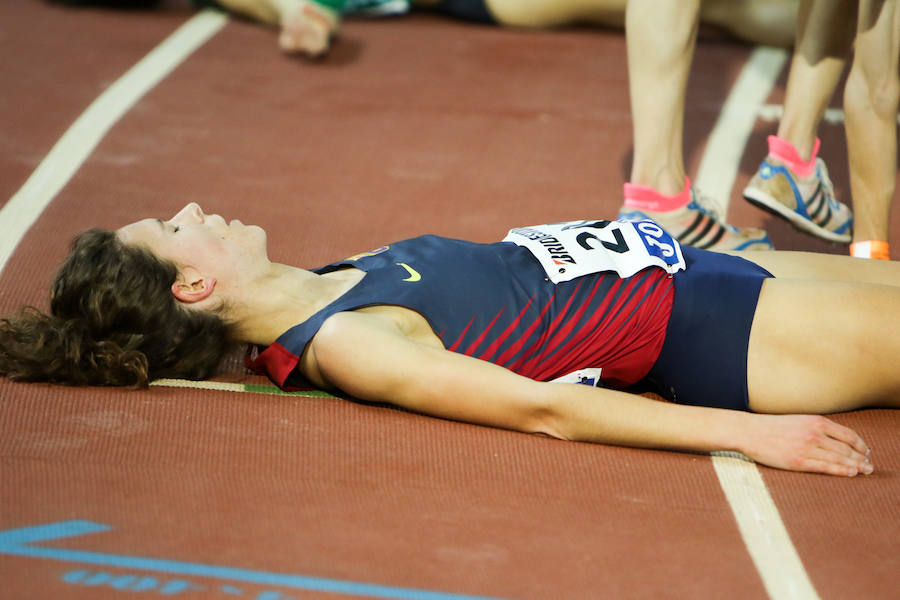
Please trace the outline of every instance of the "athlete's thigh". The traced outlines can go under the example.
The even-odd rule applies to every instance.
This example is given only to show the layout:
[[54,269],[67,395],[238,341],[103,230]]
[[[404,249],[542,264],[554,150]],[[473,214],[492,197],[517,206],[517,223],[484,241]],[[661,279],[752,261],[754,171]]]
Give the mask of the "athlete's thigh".
[[764,283],[753,322],[748,351],[748,385],[750,408],[758,412],[781,413],[830,413],[870,406],[900,406],[900,289],[888,286],[839,282],[820,282],[809,280],[768,279]]
[[764,268],[778,278],[811,279],[821,281],[839,281],[861,283],[875,283],[900,287],[900,262],[863,259],[850,257],[809,252],[783,251],[736,251],[726,253],[739,256]]

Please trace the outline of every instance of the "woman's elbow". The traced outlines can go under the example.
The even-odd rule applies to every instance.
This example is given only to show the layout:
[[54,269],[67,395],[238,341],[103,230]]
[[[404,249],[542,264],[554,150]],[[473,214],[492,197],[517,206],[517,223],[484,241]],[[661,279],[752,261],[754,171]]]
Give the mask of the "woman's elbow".
[[529,408],[525,430],[529,432],[543,435],[562,440],[571,440],[567,433],[566,422],[559,399],[552,392],[552,386],[560,384],[538,383],[540,389]]

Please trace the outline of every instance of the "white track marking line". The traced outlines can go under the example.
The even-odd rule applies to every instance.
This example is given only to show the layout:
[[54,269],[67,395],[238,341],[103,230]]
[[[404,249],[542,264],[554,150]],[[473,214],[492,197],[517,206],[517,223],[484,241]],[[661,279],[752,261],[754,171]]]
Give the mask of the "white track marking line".
[[[716,452],[712,457],[714,469],[737,522],[743,540],[770,597],[774,600],[815,600],[819,598],[797,553],[774,502],[756,465],[738,453]],[[695,182],[697,187],[720,204],[721,214],[727,214],[731,193],[745,147],[759,114],[765,111],[764,104],[788,56],[785,50],[760,47],[753,51],[728,97],[707,143]]]
[[[217,12],[203,11],[187,22],[99,96],[62,137],[23,186],[0,211],[0,273],[27,231],[74,174],[107,132],[140,98],[225,25],[227,18]],[[818,598],[785,529],[777,510],[754,464],[722,453],[712,457],[715,470],[738,522],[743,538],[772,598]],[[765,48],[755,50],[724,106],[707,146],[696,180],[697,185],[715,197],[728,199],[744,146],[753,126],[753,121],[768,94],[786,57],[786,52]],[[150,385],[238,392],[267,392],[254,386],[222,382],[197,382],[182,380],[159,380]]]
[[70,127],[54,146],[24,184],[0,210],[0,274],[23,237],[60,190],[65,186],[113,125],[145,94],[226,24],[227,18],[219,12],[208,10],[199,13],[180,27],[104,91]]
[[199,389],[219,391],[244,392],[245,388],[244,384],[223,382],[207,381],[197,381],[177,379],[159,379],[150,383],[151,386]]
[[731,90],[708,140],[694,184],[702,193],[715,201],[722,215],[727,215],[732,189],[746,144],[755,124],[756,117],[767,98],[788,56],[786,50],[768,47],[757,47],[752,53]]
[[[775,122],[779,121],[783,114],[783,106],[778,104],[765,104],[760,107],[758,118],[763,121],[770,122]],[[842,124],[845,120],[845,114],[843,108],[827,108],[824,115],[823,120],[830,124]],[[900,114],[898,114],[898,124],[900,124]]]
[[736,453],[715,452],[712,459],[717,476],[735,516],[744,541],[770,597],[775,600],[789,599],[814,600],[819,598],[793,545],[775,504],[755,464],[744,456]]
[[273,384],[248,384],[212,381],[199,381],[179,379],[164,379],[156,380],[150,383],[151,386],[221,391],[244,393],[252,393],[306,397],[325,398],[335,398],[332,394],[318,390],[304,390],[293,392],[284,392]]

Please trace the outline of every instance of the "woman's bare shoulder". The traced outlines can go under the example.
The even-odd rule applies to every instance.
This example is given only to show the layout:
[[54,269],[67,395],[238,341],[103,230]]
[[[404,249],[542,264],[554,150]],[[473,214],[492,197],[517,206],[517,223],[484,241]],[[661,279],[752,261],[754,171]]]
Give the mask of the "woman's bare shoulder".
[[328,372],[351,370],[364,361],[367,354],[385,352],[387,346],[397,341],[416,341],[416,337],[427,339],[428,332],[440,343],[430,330],[423,332],[417,317],[427,324],[422,317],[413,311],[393,306],[375,306],[362,309],[335,313],[325,320],[303,352],[299,366],[304,376],[317,387],[334,390],[336,386],[330,380]]

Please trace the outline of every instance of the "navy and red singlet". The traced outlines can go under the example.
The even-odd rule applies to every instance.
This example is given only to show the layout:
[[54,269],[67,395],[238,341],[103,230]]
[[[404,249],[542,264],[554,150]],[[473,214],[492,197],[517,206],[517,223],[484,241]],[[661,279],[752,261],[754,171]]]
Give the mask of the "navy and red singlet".
[[351,266],[366,272],[358,284],[312,317],[288,330],[247,365],[258,372],[265,373],[284,390],[310,386],[296,368],[301,354],[326,319],[335,313],[375,305],[395,305],[415,310],[426,319],[447,349],[501,365],[528,378],[545,381],[585,368],[602,368],[602,383],[618,387],[633,384],[647,375],[661,351],[673,302],[673,278],[661,268],[649,268],[625,279],[612,272],[603,272],[553,284],[530,251],[511,242],[483,244],[428,235],[396,243],[313,271],[322,274]]

